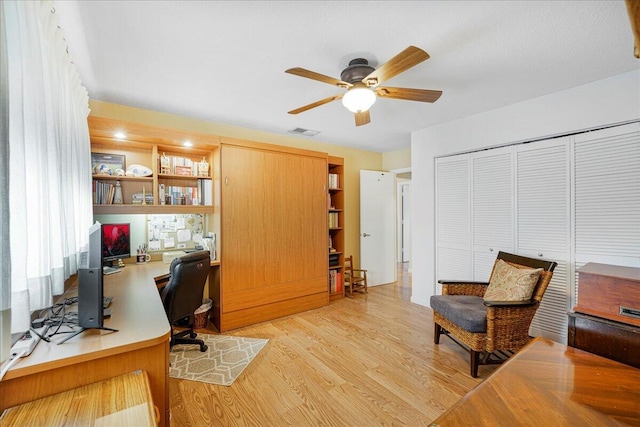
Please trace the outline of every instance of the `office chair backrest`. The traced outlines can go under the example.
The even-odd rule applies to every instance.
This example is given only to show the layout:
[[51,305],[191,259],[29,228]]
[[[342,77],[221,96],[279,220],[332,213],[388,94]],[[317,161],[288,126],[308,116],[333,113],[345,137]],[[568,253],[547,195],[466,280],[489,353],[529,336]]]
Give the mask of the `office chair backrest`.
[[172,322],[193,315],[194,311],[202,305],[204,287],[210,270],[210,256],[208,251],[199,251],[174,259],[170,266],[170,276],[169,281],[162,293],[162,299],[167,316],[170,322]]

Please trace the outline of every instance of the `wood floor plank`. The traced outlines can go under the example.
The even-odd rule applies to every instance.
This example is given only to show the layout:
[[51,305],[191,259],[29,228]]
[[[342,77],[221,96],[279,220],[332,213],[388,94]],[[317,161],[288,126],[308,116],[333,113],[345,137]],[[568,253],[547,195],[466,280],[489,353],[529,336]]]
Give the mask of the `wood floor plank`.
[[[439,346],[433,345],[433,323],[431,309],[411,303],[411,281],[405,265],[401,264],[397,283],[369,288],[369,293],[333,302],[329,306],[231,331],[225,334],[248,337],[269,338],[269,342],[233,384],[227,387],[170,378],[171,426],[310,426],[427,425],[495,370],[495,366],[481,367],[479,379],[468,376],[468,354],[445,337]],[[200,333],[217,333],[213,328]]]

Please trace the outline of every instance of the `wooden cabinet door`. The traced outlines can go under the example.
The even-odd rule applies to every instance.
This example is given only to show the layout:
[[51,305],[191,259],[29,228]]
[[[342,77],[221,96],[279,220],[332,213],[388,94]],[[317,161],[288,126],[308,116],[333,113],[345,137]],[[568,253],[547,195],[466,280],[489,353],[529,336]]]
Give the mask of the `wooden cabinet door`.
[[224,145],[221,152],[221,164],[222,284],[222,313],[228,313],[262,307],[273,318],[288,314],[288,308],[268,306],[288,299],[296,306],[295,299],[317,293],[328,304],[327,271],[327,198],[326,194],[327,158],[250,148]]

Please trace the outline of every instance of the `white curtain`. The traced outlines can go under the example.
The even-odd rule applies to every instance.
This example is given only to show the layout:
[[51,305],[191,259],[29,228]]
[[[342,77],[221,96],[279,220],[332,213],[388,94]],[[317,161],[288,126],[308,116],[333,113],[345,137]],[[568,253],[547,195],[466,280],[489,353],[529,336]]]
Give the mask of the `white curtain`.
[[[10,278],[11,266],[9,234],[10,227],[9,222],[9,195],[7,191],[0,191],[0,312],[0,363],[9,357],[9,351],[11,343],[10,338]],[[9,118],[8,111],[9,103],[8,92],[7,41],[4,23],[0,27],[0,189],[8,189],[9,181]],[[0,23],[4,22],[4,7],[0,2]]]
[[30,312],[52,305],[53,296],[63,293],[65,279],[76,272],[81,250],[85,249],[92,220],[90,147],[87,119],[88,110],[88,96],[71,59],[51,1],[3,1],[9,69],[9,152],[11,157],[9,191],[10,213],[11,279],[11,331],[25,331],[30,325]]

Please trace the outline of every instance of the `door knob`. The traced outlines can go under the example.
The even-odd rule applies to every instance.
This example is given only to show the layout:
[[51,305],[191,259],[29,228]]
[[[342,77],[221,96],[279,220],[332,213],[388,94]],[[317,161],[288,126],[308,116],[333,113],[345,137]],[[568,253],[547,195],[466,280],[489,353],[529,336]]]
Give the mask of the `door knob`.
[[362,236],[363,237],[368,237],[371,235],[367,233],[363,233]]

